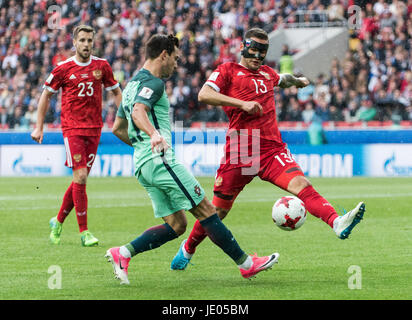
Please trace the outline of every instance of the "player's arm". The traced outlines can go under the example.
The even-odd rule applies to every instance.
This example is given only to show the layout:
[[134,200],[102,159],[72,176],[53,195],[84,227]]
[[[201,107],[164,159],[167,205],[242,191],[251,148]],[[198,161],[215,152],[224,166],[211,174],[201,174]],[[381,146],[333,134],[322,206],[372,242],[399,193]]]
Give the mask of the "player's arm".
[[41,96],[39,100],[37,115],[36,127],[31,134],[31,138],[37,142],[41,144],[43,139],[43,129],[45,117],[50,104],[50,99],[53,94],[54,93],[48,90],[49,89],[44,89]]
[[126,118],[121,118],[123,117],[116,116],[114,124],[113,123],[112,133],[117,136],[120,140],[129,145],[132,146],[132,144],[129,138],[128,133],[128,122]]
[[296,86],[298,88],[302,88],[307,86],[311,82],[305,77],[296,77],[291,74],[279,74],[280,78],[279,81],[278,86],[282,88],[288,88],[292,86]]
[[144,104],[140,103],[135,103],[133,108],[132,115],[132,119],[134,123],[137,127],[148,135],[151,139],[151,145],[152,151],[161,152],[166,152],[169,146],[164,138],[160,134],[152,124],[149,119],[148,114],[150,108]]
[[253,114],[258,113],[263,114],[263,108],[258,102],[254,101],[243,101],[239,99],[228,96],[216,91],[216,90],[206,83],[199,92],[198,97],[198,102],[205,103],[210,105],[219,106],[229,106],[236,107],[241,109],[249,114]]
[[115,103],[117,107],[117,109],[120,105],[122,101],[122,92],[120,88],[121,87],[118,87],[112,90],[111,91],[114,96]]

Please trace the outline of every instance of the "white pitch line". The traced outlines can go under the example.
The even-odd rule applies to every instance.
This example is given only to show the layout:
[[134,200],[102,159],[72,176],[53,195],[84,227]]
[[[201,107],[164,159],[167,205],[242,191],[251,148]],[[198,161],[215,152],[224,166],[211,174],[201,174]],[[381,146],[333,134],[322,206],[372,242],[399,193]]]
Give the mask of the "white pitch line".
[[[129,207],[131,208],[136,207],[140,207],[151,206],[151,202],[146,202],[148,203],[144,203],[122,204],[113,204],[102,205],[104,204],[96,205],[92,205],[88,206],[88,209],[110,208],[124,208]],[[47,210],[56,209],[57,210],[61,207],[56,205],[57,206],[38,206],[22,207],[18,207],[7,210],[14,211],[34,211]],[[0,212],[4,210],[5,212],[5,208],[0,208]]]
[[[369,194],[361,194],[357,193],[356,195],[354,194],[334,195],[322,194],[325,198],[336,199],[366,198],[386,198],[391,197],[395,198],[412,196],[412,193],[391,193]],[[88,195],[88,199],[94,199],[98,200],[102,199],[107,200],[129,200],[146,199],[148,196],[137,193],[132,194],[124,194],[120,195],[116,194],[96,195]],[[19,195],[17,196],[0,196],[0,201],[32,201],[51,200],[62,201],[60,196],[43,195],[39,196],[23,196]],[[241,194],[236,202],[240,201],[241,202],[270,201],[274,198],[281,195],[278,195],[273,197],[268,195],[268,197],[252,198],[245,197]]]
[[[349,199],[356,198],[360,199],[373,198],[395,198],[412,196],[412,193],[398,193],[396,194],[387,193],[383,194],[342,195],[335,195],[325,196],[325,198],[330,199]],[[131,203],[125,203],[103,204],[89,205],[89,209],[110,208],[143,207],[147,206],[151,207],[151,203],[149,200],[145,200],[143,203],[138,201]],[[59,204],[54,206],[34,206],[16,207],[9,210],[13,211],[35,211],[53,209],[58,209],[60,208]],[[275,197],[271,198],[264,198],[244,199],[240,198],[235,201],[237,202],[245,203],[262,202],[270,202],[274,201]],[[119,199],[116,197],[105,197],[104,199],[110,200],[111,199]],[[4,206],[0,206],[0,212],[6,209],[7,210]],[[136,200],[136,196],[132,198],[127,198],[131,200],[131,201]],[[39,198],[32,197],[34,198],[31,200],[39,200]]]
[[[412,193],[389,193],[367,194],[358,194],[330,195],[326,194],[322,194],[322,196],[328,199],[340,199],[363,198],[392,198],[407,197],[412,196]],[[94,195],[88,195],[88,198],[98,200],[102,199],[105,200],[132,200],[147,199],[147,196],[137,192],[133,194],[124,194],[120,195],[116,194]],[[20,195],[16,196],[0,196],[0,201],[30,201],[53,200],[60,201],[62,200],[60,196],[51,196],[46,195],[36,196],[23,196]],[[236,201],[237,202],[254,202],[271,201],[275,198],[281,195],[262,197],[258,198],[254,197],[254,198],[243,197],[242,193]]]
[[[21,195],[0,196],[0,201],[28,201],[51,200],[62,200],[63,194],[61,196],[51,195],[36,195],[38,196],[30,195],[27,196]],[[99,199],[116,200],[123,199],[121,200],[134,199],[142,199],[147,196],[137,192],[132,194],[131,193],[127,194],[124,193],[120,194],[100,194],[96,195],[88,193],[88,197],[94,199]]]
[[[321,194],[324,198],[329,199],[343,199],[362,198],[360,199],[369,198],[394,198],[407,197],[412,196],[412,193],[400,193],[394,194],[390,193],[380,194],[359,194],[359,193],[355,195],[350,194],[342,195],[333,195]],[[265,198],[247,198],[243,199],[239,197],[236,201],[237,202],[260,202],[271,201],[277,197]],[[277,196],[278,197],[281,195]]]

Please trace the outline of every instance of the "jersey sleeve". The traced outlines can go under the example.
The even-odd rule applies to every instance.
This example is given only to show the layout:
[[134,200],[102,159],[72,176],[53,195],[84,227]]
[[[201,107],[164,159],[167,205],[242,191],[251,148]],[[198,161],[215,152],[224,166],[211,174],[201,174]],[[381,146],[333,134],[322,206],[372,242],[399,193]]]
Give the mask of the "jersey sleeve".
[[163,81],[159,79],[155,79],[143,82],[139,87],[136,94],[132,105],[139,103],[143,104],[147,106],[151,109],[155,104],[162,96],[164,92],[164,88],[165,86]]
[[64,78],[64,71],[62,67],[63,66],[56,66],[52,71],[46,80],[43,86],[43,89],[47,89],[49,91],[53,93],[57,93],[60,88],[63,84]]
[[115,80],[113,72],[111,67],[107,61],[105,61],[103,68],[103,84],[106,90],[108,91],[116,89],[118,86],[119,88],[119,83]]
[[273,79],[274,82],[273,83],[274,86],[278,86],[280,83],[280,76],[276,71],[271,68],[269,68],[271,71],[271,75]]
[[223,93],[224,93],[230,81],[229,80],[229,73],[227,67],[226,69],[226,64],[222,64],[217,67],[211,74],[205,84],[209,85],[211,87],[218,92]]

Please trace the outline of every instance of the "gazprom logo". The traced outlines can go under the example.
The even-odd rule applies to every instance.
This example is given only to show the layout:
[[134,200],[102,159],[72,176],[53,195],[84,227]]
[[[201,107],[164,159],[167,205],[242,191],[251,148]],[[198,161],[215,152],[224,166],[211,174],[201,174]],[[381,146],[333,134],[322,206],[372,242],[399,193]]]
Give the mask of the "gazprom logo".
[[13,162],[13,172],[19,175],[47,175],[51,174],[51,170],[52,171],[50,166],[32,165],[24,163],[24,159],[23,154],[19,154],[21,155]]
[[411,176],[412,174],[412,166],[408,166],[406,165],[402,166],[398,165],[397,164],[395,153],[393,153],[391,157],[387,159],[384,163],[384,170],[387,175],[394,176]]

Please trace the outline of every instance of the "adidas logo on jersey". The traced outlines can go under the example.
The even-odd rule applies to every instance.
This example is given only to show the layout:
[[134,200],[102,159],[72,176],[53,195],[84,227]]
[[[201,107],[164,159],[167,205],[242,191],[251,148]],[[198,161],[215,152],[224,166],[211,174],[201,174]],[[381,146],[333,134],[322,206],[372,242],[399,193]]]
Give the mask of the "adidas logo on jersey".
[[71,80],[76,79],[76,77],[73,73],[69,78]]
[[239,71],[237,74],[237,76],[239,76],[246,75],[241,71]]

